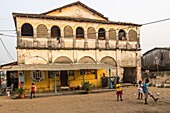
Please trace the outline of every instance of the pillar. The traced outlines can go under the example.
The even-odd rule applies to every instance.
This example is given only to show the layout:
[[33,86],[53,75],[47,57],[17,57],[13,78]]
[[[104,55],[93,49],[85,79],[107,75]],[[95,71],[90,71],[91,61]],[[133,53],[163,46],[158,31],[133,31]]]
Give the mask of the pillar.
[[19,79],[18,77],[19,81],[19,88],[24,88],[25,81],[24,72],[25,71],[21,71],[19,74]]
[[109,69],[109,88],[112,89],[113,88],[113,84],[112,83],[113,79],[111,75],[111,69]]
[[56,71],[54,74],[54,89],[55,93],[57,93],[57,89],[56,78]]
[[140,58],[141,54],[141,51],[137,51],[136,54],[136,82],[142,79],[141,74],[141,56]]

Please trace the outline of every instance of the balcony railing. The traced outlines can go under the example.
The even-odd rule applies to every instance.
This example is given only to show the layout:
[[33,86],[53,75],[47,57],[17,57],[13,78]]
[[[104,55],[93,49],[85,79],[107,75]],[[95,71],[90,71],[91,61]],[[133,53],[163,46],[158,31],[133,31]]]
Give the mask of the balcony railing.
[[140,49],[140,45],[135,42],[120,41],[112,40],[107,40],[89,39],[85,39],[67,38],[59,38],[61,39],[53,38],[44,38],[26,37],[19,37],[17,41],[17,47],[20,48],[45,48],[58,49],[62,48],[71,49],[75,48],[76,49],[117,49],[115,48],[124,49]]

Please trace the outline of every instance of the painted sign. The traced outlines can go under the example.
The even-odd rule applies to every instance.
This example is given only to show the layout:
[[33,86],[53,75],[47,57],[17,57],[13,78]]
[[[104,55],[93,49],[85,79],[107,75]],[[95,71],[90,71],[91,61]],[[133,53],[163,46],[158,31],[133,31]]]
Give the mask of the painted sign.
[[35,70],[37,71],[31,71],[30,74],[30,78],[35,82],[39,82],[43,80],[44,80],[45,76],[45,75],[44,71],[39,71]]

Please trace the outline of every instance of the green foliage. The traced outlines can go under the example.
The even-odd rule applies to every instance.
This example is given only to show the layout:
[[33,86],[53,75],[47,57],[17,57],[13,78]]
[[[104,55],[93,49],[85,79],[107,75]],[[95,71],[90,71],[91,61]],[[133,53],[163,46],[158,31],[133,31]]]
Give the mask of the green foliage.
[[20,94],[24,94],[25,90],[26,89],[20,88],[18,89],[16,89],[16,93],[20,95]]
[[85,90],[91,90],[94,86],[95,85],[88,83],[90,82],[83,82],[82,85],[82,89]]

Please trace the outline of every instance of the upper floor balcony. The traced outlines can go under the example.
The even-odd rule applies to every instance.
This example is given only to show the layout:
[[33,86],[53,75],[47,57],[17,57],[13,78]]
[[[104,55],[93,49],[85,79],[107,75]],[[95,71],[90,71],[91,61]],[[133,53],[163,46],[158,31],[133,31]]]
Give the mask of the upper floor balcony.
[[96,32],[96,28],[90,27],[87,29],[80,27],[78,27],[74,29],[70,26],[65,26],[62,31],[61,28],[57,26],[54,26],[49,29],[44,25],[42,24],[38,25],[37,29],[34,29],[31,24],[26,23],[22,25],[21,29],[16,30],[18,34],[17,43],[17,48],[35,48],[40,49],[38,48],[51,49],[79,49],[118,49],[116,48],[123,49],[127,49],[131,50],[135,49],[140,49],[139,39],[139,35],[137,33],[134,29],[130,29],[126,31],[122,29],[118,30],[113,29],[115,28],[108,29],[110,30],[105,30],[105,28],[99,28]]
[[129,50],[140,49],[140,45],[136,42],[121,41],[113,40],[107,40],[89,39],[76,39],[75,37],[71,38],[47,38],[23,37],[19,37],[17,41],[17,48],[27,48],[44,49],[78,49],[112,49],[127,49]]

